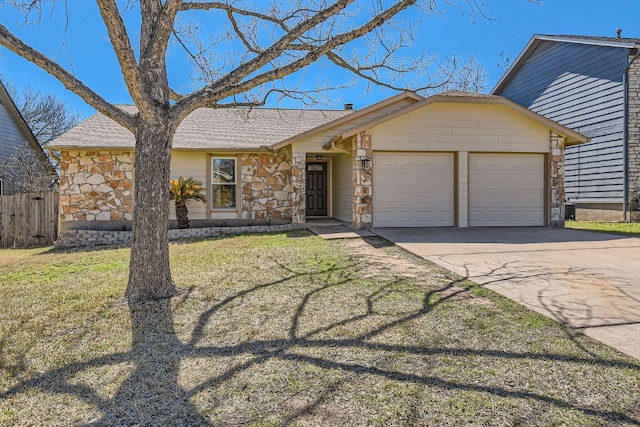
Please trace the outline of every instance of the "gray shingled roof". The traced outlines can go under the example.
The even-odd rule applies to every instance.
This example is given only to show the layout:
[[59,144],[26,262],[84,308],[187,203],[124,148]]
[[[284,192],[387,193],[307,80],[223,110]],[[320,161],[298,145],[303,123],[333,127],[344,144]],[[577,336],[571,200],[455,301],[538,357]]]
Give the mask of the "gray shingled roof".
[[594,36],[572,35],[554,35],[546,34],[539,36],[546,37],[555,37],[569,39],[582,40],[595,41],[608,42],[631,43],[640,43],[640,38],[626,38],[622,37],[620,38],[616,37]]
[[616,48],[627,48],[625,49],[636,48],[640,43],[640,38],[624,38],[600,36],[567,35],[535,34],[518,56],[507,71],[496,84],[490,94],[500,93],[505,85],[534,52],[541,42],[545,40],[569,43],[581,43],[615,47]]
[[[269,146],[307,131],[354,112],[353,110],[318,110],[257,108],[251,110],[244,108],[228,108],[222,109],[200,108],[185,118],[178,128],[174,137],[173,147],[177,149],[205,149],[209,150],[222,149],[256,149],[262,146]],[[134,148],[134,137],[130,132],[102,114],[98,113],[59,137],[48,145],[48,149],[65,148]],[[130,113],[136,111],[134,106],[119,106]]]

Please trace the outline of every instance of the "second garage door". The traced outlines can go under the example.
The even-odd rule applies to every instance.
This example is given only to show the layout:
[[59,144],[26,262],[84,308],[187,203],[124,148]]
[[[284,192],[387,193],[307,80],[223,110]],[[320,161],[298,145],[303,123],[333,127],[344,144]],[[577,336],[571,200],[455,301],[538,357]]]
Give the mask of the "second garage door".
[[544,168],[544,155],[538,154],[481,154],[475,153],[469,155],[469,226],[541,226],[545,225]]
[[410,227],[433,226],[454,226],[454,156],[449,153],[389,153],[374,153],[374,176],[373,219],[375,227]]

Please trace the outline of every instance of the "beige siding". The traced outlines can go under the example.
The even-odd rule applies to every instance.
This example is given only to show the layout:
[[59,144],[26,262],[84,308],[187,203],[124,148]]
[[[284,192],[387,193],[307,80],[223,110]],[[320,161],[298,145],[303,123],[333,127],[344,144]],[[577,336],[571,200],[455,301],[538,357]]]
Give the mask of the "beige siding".
[[373,150],[437,151],[504,152],[549,152],[549,130],[527,118],[500,105],[473,104],[456,103],[456,104],[438,103],[425,106],[417,110],[374,127],[372,131]]
[[295,141],[292,145],[292,152],[323,152],[322,147],[325,144],[336,134],[371,121],[415,102],[408,99],[404,99],[368,114],[364,115],[356,120],[349,121],[348,124],[345,124],[331,128],[323,132],[304,138]]
[[332,188],[333,192],[332,207],[333,217],[343,221],[352,221],[353,182],[352,161],[352,156],[345,154],[341,154],[333,157],[332,166]]
[[[171,162],[171,178],[176,179],[181,176],[192,177],[202,181],[204,190],[203,192],[208,200],[207,176],[209,155],[205,152],[195,152],[173,151]],[[192,201],[187,204],[189,211],[189,219],[207,219],[207,208],[209,204],[204,204],[200,202]],[[175,219],[175,210],[172,202],[170,205],[170,219]]]
[[308,137],[298,140],[292,144],[292,152],[297,153],[314,153],[316,152],[321,153],[325,150],[322,150],[322,146],[328,142],[334,134],[335,135],[338,131],[338,129],[332,129],[327,131]]

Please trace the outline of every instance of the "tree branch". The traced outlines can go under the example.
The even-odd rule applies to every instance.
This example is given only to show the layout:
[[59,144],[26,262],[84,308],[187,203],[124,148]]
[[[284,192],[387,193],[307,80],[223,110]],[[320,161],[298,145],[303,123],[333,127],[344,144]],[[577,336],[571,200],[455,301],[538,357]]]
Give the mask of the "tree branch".
[[29,46],[17,38],[4,26],[0,24],[0,44],[18,55],[35,64],[56,78],[67,88],[79,96],[86,102],[100,112],[104,114],[126,128],[133,132],[135,128],[136,116],[130,114],[118,108],[111,104],[54,61]]
[[[216,82],[186,96],[173,107],[176,115],[180,120],[197,108],[211,101],[222,99],[227,96],[218,97],[219,92],[227,90],[250,74],[258,70],[280,55],[300,36],[343,10],[355,0],[340,0],[327,8],[320,11],[308,19],[302,21],[272,45],[254,58],[239,66]],[[388,10],[394,9],[398,6],[402,6],[401,10],[415,3],[418,0],[407,0],[397,4]],[[229,96],[240,93],[232,90]],[[384,20],[375,20],[379,26]]]
[[96,0],[109,35],[110,40],[121,68],[122,73],[130,95],[137,105],[145,101],[145,97],[140,77],[140,72],[130,41],[126,28],[120,14],[115,0]]
[[225,11],[228,13],[233,13],[241,15],[260,19],[274,23],[281,27],[284,31],[288,32],[289,28],[284,22],[291,17],[283,18],[278,18],[261,13],[238,8],[228,4],[217,2],[183,2],[181,6],[181,11],[194,10],[207,10],[216,9]]
[[[263,73],[240,83],[229,84],[229,74],[217,82],[187,96],[177,103],[174,112],[180,120],[192,111],[197,108],[219,100],[245,92],[267,82],[283,78],[313,63],[336,47],[341,46],[370,32],[403,10],[415,4],[418,0],[404,0],[397,3],[380,13],[364,24],[350,31],[332,37],[327,41],[309,52],[301,58],[286,65]],[[282,39],[264,52],[275,50],[276,46],[280,47],[275,56],[280,56],[286,49],[288,45],[280,46]],[[314,26],[325,20],[320,20],[317,15],[303,22],[304,23],[315,22]]]
[[227,16],[233,28],[235,33],[247,49],[248,51],[256,54],[260,52],[258,48],[254,46],[250,43],[245,35],[241,30],[236,19],[231,11],[227,11]]

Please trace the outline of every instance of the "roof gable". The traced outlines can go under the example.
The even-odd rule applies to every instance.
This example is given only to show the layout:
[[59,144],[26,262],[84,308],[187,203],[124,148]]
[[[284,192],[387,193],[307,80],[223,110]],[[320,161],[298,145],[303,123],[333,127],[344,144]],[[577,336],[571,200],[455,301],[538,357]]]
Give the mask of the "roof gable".
[[57,176],[56,172],[44,151],[18,109],[1,80],[0,82],[0,104],[4,105],[16,125],[22,134],[27,144],[36,154],[38,158],[51,175]]
[[622,49],[636,49],[640,47],[640,39],[636,38],[627,38],[588,36],[562,35],[542,35],[538,34],[533,36],[525,47],[509,68],[494,87],[490,94],[499,94],[515,74],[523,65],[528,60],[543,52],[555,43],[570,43],[594,45]]
[[414,104],[410,105],[366,123],[351,128],[343,132],[337,134],[326,144],[324,148],[329,148],[333,142],[352,136],[364,130],[381,124],[431,104],[438,103],[463,103],[486,104],[501,105],[518,114],[538,124],[546,127],[566,138],[566,145],[572,145],[587,142],[589,139],[585,136],[536,113],[509,100],[501,96],[462,92],[458,91],[451,91],[440,94],[434,95]]

